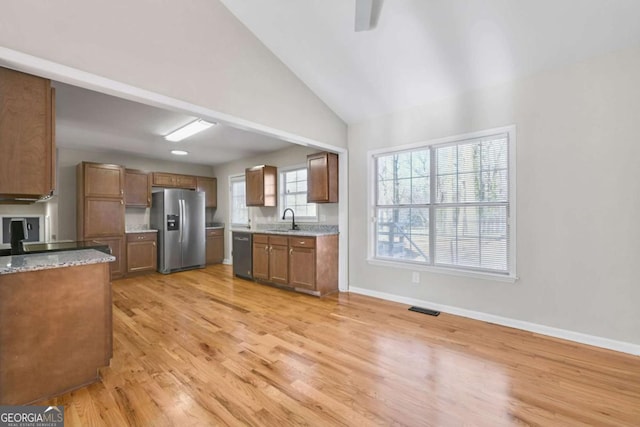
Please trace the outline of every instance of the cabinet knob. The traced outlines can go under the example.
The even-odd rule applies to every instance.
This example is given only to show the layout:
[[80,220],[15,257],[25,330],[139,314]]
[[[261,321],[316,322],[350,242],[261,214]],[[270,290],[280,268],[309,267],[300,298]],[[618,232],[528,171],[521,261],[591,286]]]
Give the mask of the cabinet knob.
[[293,248],[290,248],[289,250],[289,254],[290,256],[293,252]]
[[266,251],[264,252],[267,252],[269,248],[268,246],[269,245],[265,246],[264,250]]
[[269,252],[272,252],[273,247],[272,246],[269,248]]
[[120,200],[120,204],[123,205],[124,204],[123,200]]

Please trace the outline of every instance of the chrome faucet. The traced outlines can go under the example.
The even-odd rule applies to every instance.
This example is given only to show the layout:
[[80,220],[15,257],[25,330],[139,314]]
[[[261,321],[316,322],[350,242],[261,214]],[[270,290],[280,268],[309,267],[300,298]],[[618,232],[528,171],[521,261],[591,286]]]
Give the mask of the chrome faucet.
[[290,211],[292,216],[292,225],[291,230],[296,230],[299,228],[298,225],[295,224],[295,214],[292,208],[287,208],[283,211],[283,215],[282,220],[284,220],[286,215],[287,211]]

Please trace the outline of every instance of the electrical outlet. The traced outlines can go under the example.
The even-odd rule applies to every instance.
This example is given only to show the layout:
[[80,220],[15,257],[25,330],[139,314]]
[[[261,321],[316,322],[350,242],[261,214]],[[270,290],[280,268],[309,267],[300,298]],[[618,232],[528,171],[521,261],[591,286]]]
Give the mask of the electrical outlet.
[[412,275],[412,283],[420,283],[420,273],[418,272],[413,272]]

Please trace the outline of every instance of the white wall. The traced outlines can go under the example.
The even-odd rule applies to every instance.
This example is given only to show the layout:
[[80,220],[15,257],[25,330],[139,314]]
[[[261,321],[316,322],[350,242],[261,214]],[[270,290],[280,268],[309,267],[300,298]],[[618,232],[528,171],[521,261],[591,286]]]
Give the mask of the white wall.
[[185,2],[171,2],[114,0],[106,3],[77,0],[63,0],[54,2],[0,0],[0,47],[8,48],[184,101],[239,118],[336,146],[346,147],[346,125],[217,0],[192,0]]
[[[218,184],[218,194],[217,207],[214,220],[225,223],[227,232],[230,228],[229,213],[229,176],[244,174],[246,168],[263,164],[275,166],[279,168],[306,164],[306,155],[322,151],[314,148],[292,145],[287,148],[253,158],[249,158],[213,167]],[[270,223],[281,221],[278,207],[249,207],[249,214],[252,225]],[[329,203],[327,204],[317,204],[319,219],[318,224],[325,224],[338,225],[339,203]],[[231,259],[231,246],[230,233],[226,232],[225,237],[225,259]]]
[[[454,99],[415,108],[349,127],[350,237],[349,286],[402,296],[640,345],[640,183],[638,163],[640,152],[638,120],[640,116],[640,49],[633,49],[536,75],[521,81],[467,94]],[[411,284],[411,270],[369,265],[366,260],[367,230],[367,151],[502,126],[517,125],[517,273],[520,278],[515,284],[423,272],[421,284]]]
[[[179,162],[172,162],[113,153],[73,149],[59,148],[58,153],[59,167],[57,185],[58,196],[54,198],[53,205],[57,210],[52,209],[52,224],[53,232],[58,240],[76,240],[76,167],[80,162],[85,161],[121,165],[131,169],[137,169],[152,172],[152,171],[176,173],[203,176],[212,176],[212,170],[210,166]],[[148,220],[149,216],[148,209],[140,208],[126,208],[126,215],[127,223],[141,224]]]

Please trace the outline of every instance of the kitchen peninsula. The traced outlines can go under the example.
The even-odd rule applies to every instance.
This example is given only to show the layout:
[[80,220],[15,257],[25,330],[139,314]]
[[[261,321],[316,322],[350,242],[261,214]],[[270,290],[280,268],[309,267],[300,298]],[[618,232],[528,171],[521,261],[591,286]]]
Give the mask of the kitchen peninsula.
[[112,256],[94,249],[76,250],[0,257],[0,356],[0,405],[17,405],[33,403],[99,380],[98,369],[109,365],[112,354],[112,330],[111,287],[109,263],[116,259]]

